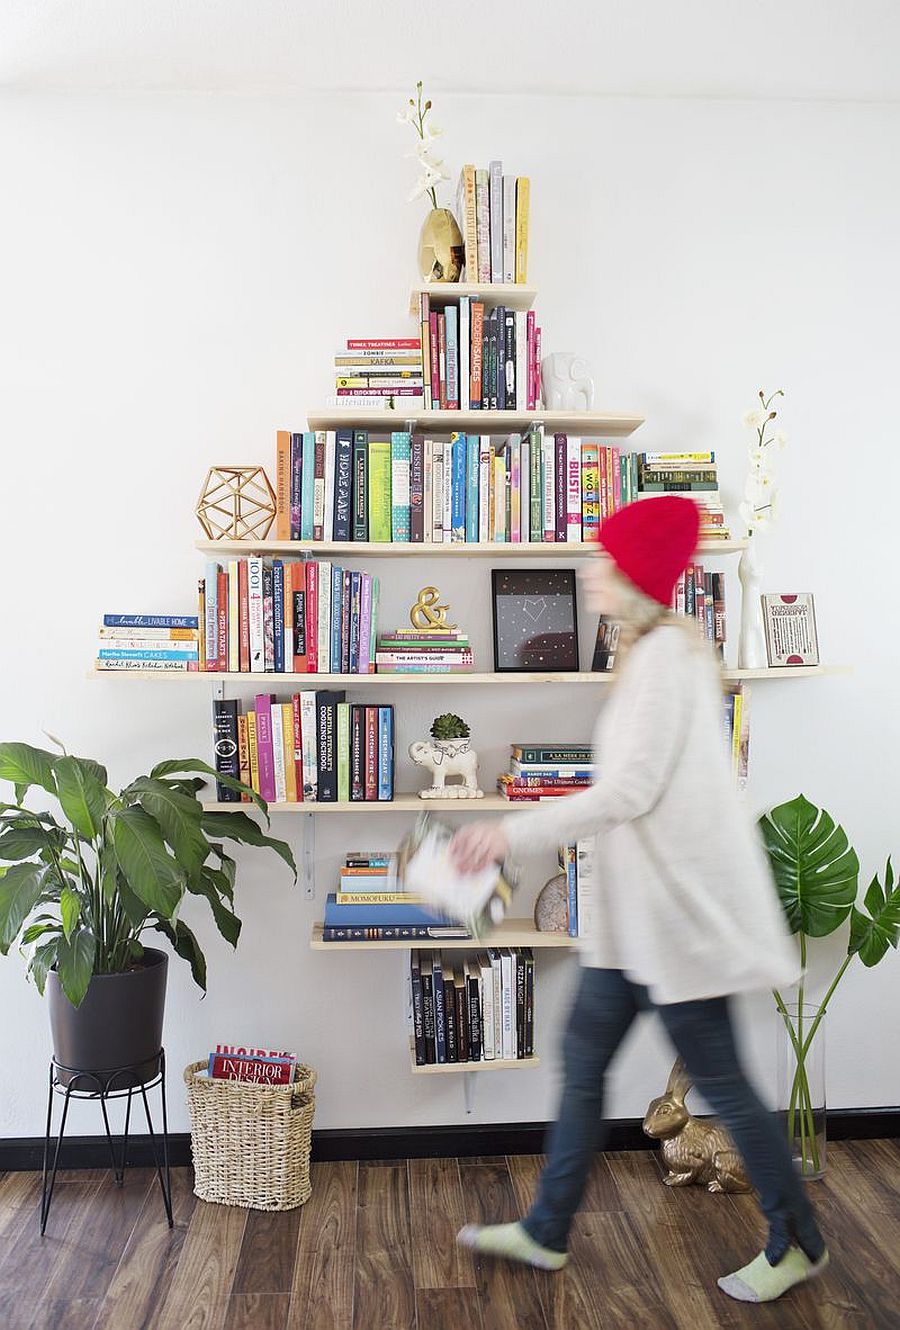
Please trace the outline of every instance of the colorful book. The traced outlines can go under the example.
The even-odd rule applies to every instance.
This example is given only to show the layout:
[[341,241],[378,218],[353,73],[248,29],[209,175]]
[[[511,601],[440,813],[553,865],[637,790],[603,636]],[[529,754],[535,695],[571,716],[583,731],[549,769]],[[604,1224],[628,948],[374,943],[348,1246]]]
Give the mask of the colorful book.
[[391,479],[392,459],[391,455],[392,443],[389,439],[369,439],[369,466],[368,471],[369,493],[369,541],[389,544],[392,534],[392,510]]
[[391,436],[391,467],[390,484],[391,506],[391,541],[396,542],[408,543],[411,538],[410,481],[411,446],[411,435],[405,432],[394,432]]

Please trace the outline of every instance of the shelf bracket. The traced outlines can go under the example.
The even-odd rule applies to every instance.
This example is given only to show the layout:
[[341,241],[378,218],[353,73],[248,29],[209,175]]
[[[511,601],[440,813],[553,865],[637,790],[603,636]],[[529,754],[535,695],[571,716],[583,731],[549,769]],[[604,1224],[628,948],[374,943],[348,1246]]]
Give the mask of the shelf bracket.
[[471,1114],[474,1106],[475,1092],[475,1088],[477,1080],[475,1073],[469,1072],[463,1072],[463,1087],[465,1110],[467,1114]]
[[225,696],[225,686],[224,681],[215,679],[212,680],[212,696],[214,700],[223,700]]
[[315,831],[316,819],[312,813],[306,813],[303,818],[302,876],[303,880],[304,898],[308,900],[315,900],[315,878],[314,874],[315,854]]

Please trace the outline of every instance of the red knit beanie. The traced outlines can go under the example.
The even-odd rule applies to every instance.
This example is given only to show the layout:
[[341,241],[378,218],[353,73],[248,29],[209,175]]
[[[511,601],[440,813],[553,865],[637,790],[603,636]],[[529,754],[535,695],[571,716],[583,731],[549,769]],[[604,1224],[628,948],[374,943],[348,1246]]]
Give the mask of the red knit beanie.
[[646,595],[666,606],[671,604],[676,583],[696,552],[699,529],[699,512],[694,500],[664,494],[657,498],[633,502],[610,517],[601,525],[600,542],[620,570]]

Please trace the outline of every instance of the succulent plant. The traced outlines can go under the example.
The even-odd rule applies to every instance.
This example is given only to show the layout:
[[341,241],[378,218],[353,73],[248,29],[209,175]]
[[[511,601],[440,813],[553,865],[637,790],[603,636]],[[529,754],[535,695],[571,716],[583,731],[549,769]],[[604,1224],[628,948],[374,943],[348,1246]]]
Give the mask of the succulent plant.
[[470,729],[467,723],[460,717],[453,713],[445,713],[435,718],[432,724],[430,734],[436,740],[448,740],[462,738],[468,738],[470,734]]

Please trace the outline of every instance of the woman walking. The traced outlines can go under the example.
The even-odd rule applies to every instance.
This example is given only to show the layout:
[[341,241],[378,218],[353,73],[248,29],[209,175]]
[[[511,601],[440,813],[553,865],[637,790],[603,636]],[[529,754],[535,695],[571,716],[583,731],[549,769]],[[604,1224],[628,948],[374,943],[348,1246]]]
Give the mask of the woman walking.
[[750,1264],[718,1281],[724,1292],[743,1301],[769,1301],[824,1270],[829,1257],[800,1180],[794,1170],[786,1136],[747,1080],[736,1050],[729,997],[734,994],[793,983],[799,968],[762,848],[734,789],[721,723],[721,692],[715,661],[691,622],[669,611],[677,580],[693,558],[698,538],[698,510],[691,500],[667,496],[630,505],[602,525],[600,551],[585,574],[587,608],[620,621],[620,675],[593,733],[598,776],[592,787],[573,796],[458,831],[452,845],[461,870],[474,871],[490,862],[595,836],[600,893],[596,934],[585,941],[580,982],[563,1042],[564,1088],[536,1200],[521,1223],[464,1227],[458,1241],[477,1250],[555,1271],[565,1265],[568,1234],[582,1197],[593,1154],[604,1142],[602,1111],[605,1073],[638,1012],[655,1009],[697,1089],[723,1121],[739,1149],[769,1225],[768,1245]]

